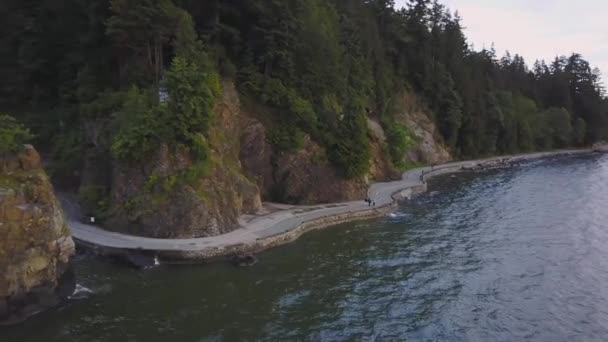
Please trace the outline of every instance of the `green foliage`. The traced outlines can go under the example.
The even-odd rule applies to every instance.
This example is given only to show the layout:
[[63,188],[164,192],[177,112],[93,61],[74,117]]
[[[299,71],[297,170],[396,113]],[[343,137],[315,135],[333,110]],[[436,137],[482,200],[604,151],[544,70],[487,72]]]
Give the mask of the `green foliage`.
[[[252,9],[252,13],[259,13],[267,23],[245,23],[239,29],[242,33],[251,32],[253,38],[246,48],[246,54],[258,55],[252,59],[233,58],[246,61],[239,68],[240,87],[267,106],[276,109],[268,139],[279,151],[291,151],[302,148],[305,134],[326,148],[330,160],[347,177],[357,177],[366,173],[369,166],[369,146],[364,112],[373,96],[373,73],[371,63],[366,65],[360,34],[356,30],[354,22],[348,21],[348,30],[344,21],[350,20],[341,15],[337,7],[331,2],[312,0],[295,5],[285,2],[272,1]],[[263,33],[263,37],[256,37],[257,32]],[[267,27],[281,27],[269,31]]]
[[540,114],[542,122],[541,124],[550,140],[550,145],[546,147],[564,148],[571,145],[573,130],[571,123],[571,116],[569,112],[563,108],[549,108]]
[[23,144],[29,141],[32,137],[30,131],[22,125],[17,122],[13,117],[4,114],[0,114],[0,152],[16,152],[23,148]]
[[153,92],[146,90],[141,90],[135,86],[125,95],[123,105],[116,118],[119,129],[112,144],[112,152],[116,158],[124,160],[136,160],[144,158],[162,142],[182,145],[190,149],[196,159],[201,161],[208,157],[208,146],[205,136],[209,128],[212,112],[216,97],[221,95],[221,85],[218,75],[210,69],[206,69],[206,55],[198,48],[187,51],[182,47],[183,55],[175,57],[170,69],[166,72],[164,86],[169,95],[168,104],[158,103]]
[[220,63],[220,75],[225,78],[227,79],[234,80],[236,77],[238,73],[237,67],[236,66],[233,62],[229,60],[225,60],[221,65]]
[[165,129],[160,119],[164,116],[162,112],[167,110],[165,108],[155,105],[151,94],[141,90],[137,87],[133,86],[126,96],[122,109],[117,114],[116,120],[119,128],[117,133],[114,138],[111,149],[115,158],[122,160],[129,160],[136,161],[144,158],[159,145],[163,130]]
[[152,192],[159,182],[159,178],[158,174],[154,173],[152,173],[148,178],[145,183],[144,186],[144,191],[145,193],[149,193]]
[[[472,50],[464,34],[460,18],[435,1],[413,0],[403,9],[395,9],[395,1],[339,0],[264,0],[228,1],[120,0],[63,1],[41,0],[34,3],[10,0],[6,11],[0,11],[6,33],[0,37],[1,109],[14,112],[36,134],[36,143],[52,152],[63,174],[74,174],[85,146],[112,152],[117,159],[140,160],[162,143],[187,147],[203,166],[207,152],[212,107],[222,91],[219,74],[236,80],[240,90],[269,109],[269,140],[280,152],[301,149],[306,135],[326,149],[328,159],[347,176],[363,176],[370,161],[365,122],[366,116],[382,118],[389,139],[388,150],[397,165],[408,143],[406,128],[393,126],[391,100],[409,88],[428,103],[440,133],[458,158],[587,144],[608,137],[608,104],[598,71],[578,54],[535,63],[531,69],[520,55],[498,57],[493,49]],[[101,139],[84,129],[92,122],[108,128]],[[159,89],[168,93],[168,103],[159,93]],[[2,139],[6,139],[6,125],[2,125]]]
[[442,70],[433,76],[433,84],[430,97],[431,101],[434,105],[437,118],[438,127],[446,142],[452,148],[456,147],[458,140],[458,133],[461,126],[462,116],[462,101],[460,96],[457,92],[451,76],[444,67]]
[[268,142],[280,151],[289,152],[293,152],[298,150],[304,147],[304,134],[301,130],[296,127],[292,125],[278,125],[280,126],[271,128],[268,132]]
[[83,102],[80,106],[80,115],[89,120],[106,117],[111,113],[115,113],[121,110],[127,100],[128,93],[122,92],[107,91],[96,94],[90,102]]
[[217,72],[213,71],[207,74],[206,84],[211,93],[216,98],[217,98],[221,97],[223,92],[222,87],[221,78],[220,76]]
[[189,143],[193,138],[194,132],[200,132],[206,134],[208,130],[215,98],[214,91],[217,91],[216,77],[212,78],[208,77],[197,63],[191,62],[178,55],[173,61],[171,68],[166,75],[166,87],[169,93],[168,112],[169,116],[164,123],[169,125],[171,134],[176,141],[184,143]]
[[166,177],[163,183],[163,190],[168,193],[169,192],[173,189],[177,182],[177,177],[173,175],[172,176]]
[[109,216],[110,210],[110,196],[109,191],[106,187],[90,185],[92,186],[84,186],[79,189],[79,199],[85,214],[85,215],[94,216],[102,223]]
[[178,175],[178,180],[182,182],[182,184],[195,185],[203,178],[206,176],[208,176],[211,171],[212,163],[208,161],[204,162],[200,162],[193,165],[187,170]]
[[583,145],[585,141],[586,131],[586,125],[585,121],[581,118],[580,117],[576,119],[576,120],[573,127],[573,137],[572,139],[576,145],[577,146],[581,146]]
[[[178,33],[185,35],[184,24],[180,25],[184,20],[185,14],[170,0],[144,0],[140,1],[126,0],[111,0],[110,4],[111,16],[107,19],[106,34],[111,40],[114,47],[120,55],[124,56],[124,60],[130,67],[128,71],[132,74],[124,79],[128,82],[137,82],[141,80],[145,82],[153,81],[157,85],[162,75],[165,59],[163,51],[174,36]],[[138,61],[136,56],[147,56]],[[154,76],[150,80],[149,75]],[[177,32],[176,28],[182,29]]]
[[83,145],[83,136],[80,131],[70,126],[60,132],[63,134],[57,134],[52,140],[51,158],[52,162],[49,166],[48,170],[51,176],[55,179],[71,175],[82,166],[84,146]]
[[357,115],[349,115],[345,117],[340,126],[340,130],[336,141],[330,150],[329,159],[343,171],[345,177],[350,178],[358,177],[363,175],[369,170],[371,153],[370,148],[368,134],[367,122],[363,114]]
[[195,133],[192,137],[191,143],[190,150],[193,156],[196,161],[204,161],[208,159],[210,152],[207,140],[202,133]]
[[406,166],[405,157],[407,152],[414,143],[414,139],[406,127],[395,122],[385,125],[388,128],[385,130],[386,134],[388,151],[392,162],[397,168],[404,169]]
[[313,133],[317,126],[317,118],[313,108],[310,102],[299,96],[295,89],[285,86],[281,80],[277,79],[267,79],[258,74],[249,77],[251,78],[244,84],[245,90],[254,93],[261,103],[278,109],[280,114],[279,120],[299,128],[309,133]]
[[300,97],[294,89],[286,87],[283,82],[277,79],[265,79],[261,74],[249,75],[249,80],[243,84],[243,88],[247,91],[254,94],[261,103],[277,110],[276,120],[270,128],[268,135],[268,141],[280,151],[295,151],[303,147],[305,133],[315,135],[317,128],[317,117],[310,102]]

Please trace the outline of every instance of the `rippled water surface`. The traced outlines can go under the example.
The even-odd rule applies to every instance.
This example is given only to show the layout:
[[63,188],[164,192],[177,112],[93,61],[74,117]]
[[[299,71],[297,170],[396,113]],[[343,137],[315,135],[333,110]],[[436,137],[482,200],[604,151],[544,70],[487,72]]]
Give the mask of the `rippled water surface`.
[[81,287],[80,294],[64,307],[41,315],[19,326],[0,331],[0,341],[216,341],[261,340],[393,341],[398,340],[502,341],[604,341],[608,339],[608,156],[585,156],[536,161],[514,169],[445,177],[433,181],[431,192],[403,205],[397,213],[383,219],[345,225],[308,234],[296,243],[263,253],[257,266],[242,269],[220,264],[201,266],[163,266],[148,272],[139,272],[90,257],[78,257],[76,269]]

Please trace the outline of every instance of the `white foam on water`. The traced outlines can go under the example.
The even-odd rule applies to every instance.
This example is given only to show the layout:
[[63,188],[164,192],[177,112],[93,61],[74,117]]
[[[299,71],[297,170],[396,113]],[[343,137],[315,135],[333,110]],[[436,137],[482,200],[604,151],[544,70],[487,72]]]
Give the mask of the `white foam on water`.
[[392,218],[400,218],[409,216],[409,214],[401,212],[392,212],[386,215]]
[[90,295],[94,293],[94,291],[86,287],[76,283],[76,287],[73,294],[68,298],[73,299],[81,299],[88,298]]
[[407,213],[399,212],[390,212],[392,213],[388,213],[386,216],[390,221],[397,222],[405,220],[409,218],[411,216]]

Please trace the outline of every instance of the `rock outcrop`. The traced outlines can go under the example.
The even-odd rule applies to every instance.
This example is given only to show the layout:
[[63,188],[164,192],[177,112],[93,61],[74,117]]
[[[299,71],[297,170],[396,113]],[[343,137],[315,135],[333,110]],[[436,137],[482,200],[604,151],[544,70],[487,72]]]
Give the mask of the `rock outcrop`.
[[346,179],[340,175],[327,159],[325,150],[306,136],[304,147],[297,152],[280,154],[276,158],[276,165],[274,169],[274,176],[273,193],[275,197],[286,203],[307,204],[328,203],[365,198],[368,185],[363,178]]
[[[310,204],[354,200],[364,198],[370,182],[392,180],[400,178],[400,173],[394,168],[386,151],[386,137],[382,126],[376,121],[369,119],[368,123],[371,153],[370,168],[366,177],[354,179],[345,179],[339,175],[327,159],[326,152],[321,146],[307,137],[303,147],[299,151],[287,153],[274,151],[272,145],[268,142],[266,128],[256,117],[263,116],[255,113],[243,113],[241,121],[241,150],[240,157],[244,170],[248,177],[256,182],[265,200],[297,204]],[[434,124],[427,115],[425,109],[415,97],[406,95],[398,105],[398,120],[412,130],[416,138],[416,144],[408,153],[407,158],[410,162],[424,164],[442,163],[453,159],[445,147]]]
[[325,149],[305,135],[303,147],[296,152],[277,152],[268,142],[266,128],[262,123],[249,114],[243,114],[241,133],[241,147],[240,158],[246,175],[255,182],[260,189],[264,200],[294,204],[312,204],[344,201],[364,198],[368,187],[368,182],[365,178],[346,179],[340,175],[328,160]]
[[[189,152],[184,148],[163,144],[158,151],[144,161],[115,163],[113,173],[111,191],[112,208],[108,228],[143,236],[162,238],[184,238],[212,236],[232,231],[238,227],[238,219],[241,214],[255,212],[261,208],[261,201],[258,187],[244,175],[239,161],[240,143],[238,134],[240,105],[236,90],[232,84],[224,83],[223,99],[216,106],[208,140],[210,148],[210,155],[202,170],[192,170],[201,167],[194,162]],[[190,171],[195,173],[189,176]]]
[[53,188],[41,166],[40,157],[32,146],[27,145],[22,152],[15,154],[5,154],[0,156],[0,322],[16,322],[47,307],[57,303],[62,278],[68,269],[70,258],[76,251],[60,205],[53,192]]
[[408,152],[408,158],[411,162],[425,164],[436,164],[448,162],[453,159],[434,123],[429,116],[431,112],[419,98],[415,94],[405,92],[396,104],[398,113],[396,116],[396,120],[407,127],[416,137],[417,141],[416,145]]
[[[370,168],[366,176],[353,179],[343,178],[328,159],[325,148],[307,136],[300,150],[289,152],[277,151],[268,140],[269,116],[263,107],[252,104],[242,108],[239,94],[232,82],[224,82],[223,98],[216,106],[212,124],[207,138],[211,150],[210,163],[204,173],[187,182],[182,182],[184,174],[196,166],[187,149],[174,146],[163,145],[144,161],[114,162],[111,181],[110,216],[107,227],[138,235],[163,238],[202,237],[226,233],[237,228],[239,215],[256,213],[260,209],[262,200],[294,204],[314,204],[364,199],[370,182],[397,179],[400,175],[391,162],[387,152],[386,137],[380,124],[372,119],[368,121],[371,155]],[[399,105],[398,120],[409,127],[416,136],[417,146],[407,155],[411,162],[428,164],[444,162],[451,159],[433,123],[415,97],[405,95]]]
[[370,134],[371,160],[369,175],[370,180],[375,181],[384,181],[400,179],[401,175],[399,171],[394,167],[387,152],[387,140],[383,127],[376,121],[368,118],[368,127]]
[[244,171],[248,178],[255,182],[259,188],[263,199],[267,201],[272,199],[273,190],[275,186],[274,175],[273,158],[274,154],[272,145],[268,141],[266,128],[260,121],[256,119],[250,114],[242,112],[240,121],[241,125],[240,130],[240,148],[239,157]]

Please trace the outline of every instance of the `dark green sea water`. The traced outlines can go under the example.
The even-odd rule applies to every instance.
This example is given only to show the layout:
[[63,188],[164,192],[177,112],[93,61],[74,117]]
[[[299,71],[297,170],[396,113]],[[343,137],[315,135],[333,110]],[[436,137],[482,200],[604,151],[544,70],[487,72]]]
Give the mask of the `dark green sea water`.
[[608,157],[594,155],[535,161],[514,169],[443,177],[433,181],[431,191],[402,206],[397,213],[378,220],[343,225],[308,234],[295,243],[263,253],[257,265],[249,268],[238,268],[225,264],[193,266],[162,266],[144,273],[86,255],[79,256],[75,262],[80,291],[67,305],[37,316],[16,327],[0,328],[0,342],[103,341],[301,341],[400,341],[404,340],[457,341],[602,341],[608,340]]

